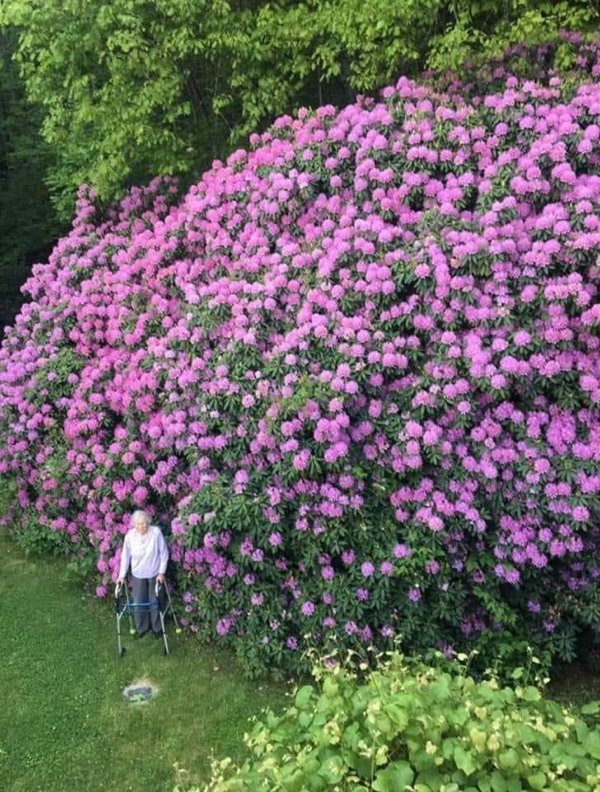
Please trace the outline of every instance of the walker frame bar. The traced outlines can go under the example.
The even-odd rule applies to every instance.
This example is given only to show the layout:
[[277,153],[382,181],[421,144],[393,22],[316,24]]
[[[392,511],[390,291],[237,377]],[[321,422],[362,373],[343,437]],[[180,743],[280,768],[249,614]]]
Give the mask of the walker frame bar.
[[[163,653],[167,656],[170,652],[165,626],[165,618],[170,612],[177,632],[179,627],[173,608],[169,589],[166,583],[160,583],[157,579],[155,587],[155,599],[145,602],[131,602],[129,594],[129,587],[127,583],[117,582],[115,589],[115,609],[117,633],[117,640],[118,656],[123,657],[126,650],[122,643],[121,636],[121,622],[127,613],[129,617],[131,635],[136,632],[133,619],[133,610],[150,610],[156,606],[158,610],[161,626],[161,635],[164,646]],[[123,589],[126,596],[124,602],[122,595]],[[160,595],[164,592],[164,597]]]

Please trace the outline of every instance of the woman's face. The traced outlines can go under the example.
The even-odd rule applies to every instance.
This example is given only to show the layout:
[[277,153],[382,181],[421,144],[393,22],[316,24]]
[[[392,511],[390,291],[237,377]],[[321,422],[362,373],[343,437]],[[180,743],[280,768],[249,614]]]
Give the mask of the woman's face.
[[148,529],[148,525],[147,521],[143,518],[137,518],[134,523],[134,526],[138,533],[142,535],[146,533]]

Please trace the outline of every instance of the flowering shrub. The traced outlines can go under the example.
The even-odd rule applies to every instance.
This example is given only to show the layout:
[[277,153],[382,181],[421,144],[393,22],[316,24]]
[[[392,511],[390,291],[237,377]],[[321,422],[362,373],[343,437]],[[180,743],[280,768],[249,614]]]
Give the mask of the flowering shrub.
[[332,106],[276,120],[273,128],[211,170],[181,198],[170,179],[157,180],[102,213],[89,190],[82,189],[72,232],[58,243],[47,264],[36,266],[25,288],[31,299],[7,333],[0,354],[0,473],[17,484],[18,508],[37,533],[58,534],[80,559],[95,559],[99,597],[117,574],[120,546],[131,509],[144,507],[169,524],[187,626],[235,645],[249,670],[298,663],[305,645],[384,644],[399,637],[410,649],[440,648],[448,654],[477,643],[485,656],[529,640],[551,655],[572,658],[580,633],[596,634],[600,620],[599,576],[600,400],[599,278],[600,206],[600,45],[580,46],[578,63],[587,82],[520,80],[495,69],[488,94],[478,96],[449,80],[445,91],[402,78],[377,101],[362,99],[338,112]]
[[[534,686],[501,687],[495,678],[477,683],[455,667],[449,672],[419,664],[412,666],[395,653],[363,682],[339,666],[327,671],[317,668],[316,683],[296,689],[293,702],[280,717],[269,710],[244,738],[251,755],[239,769],[229,759],[213,762],[213,776],[203,792],[253,792],[321,790],[372,792],[481,790],[485,792],[537,790],[596,792],[600,787],[600,702],[589,702],[577,714],[543,697]],[[201,792],[196,786],[188,792]]]

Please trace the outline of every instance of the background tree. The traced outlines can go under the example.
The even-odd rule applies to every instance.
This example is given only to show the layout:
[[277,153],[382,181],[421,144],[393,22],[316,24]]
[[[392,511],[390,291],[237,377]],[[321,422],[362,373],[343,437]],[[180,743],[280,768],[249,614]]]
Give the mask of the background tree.
[[12,59],[16,38],[14,30],[0,31],[0,289],[0,330],[12,321],[23,300],[19,290],[26,277],[33,262],[45,259],[53,242],[63,231],[50,202],[49,192],[44,182],[44,175],[52,162],[51,150],[39,134],[42,112],[41,107],[30,104],[25,98],[23,86]]
[[138,0],[123,0],[117,4],[74,0],[19,0],[7,3],[1,20],[19,28],[18,64],[31,98],[45,106],[42,134],[57,154],[47,178],[62,215],[70,215],[76,187],[84,181],[93,185],[101,196],[112,196],[129,184],[146,181],[157,173],[193,173],[217,154],[213,143],[227,136],[211,108],[212,94],[218,87],[218,58],[211,58],[218,31],[224,29],[228,6],[220,1],[159,0],[151,3]]
[[0,23],[18,30],[17,63],[30,97],[44,106],[43,135],[55,154],[47,179],[60,212],[66,217],[71,212],[76,187],[84,181],[93,185],[103,199],[121,194],[125,186],[167,173],[193,177],[246,138],[247,134],[302,105],[343,104],[357,92],[372,93],[401,74],[415,74],[425,67],[458,68],[469,58],[499,54],[508,44],[524,41],[531,44],[556,39],[560,29],[594,31],[600,18],[596,4],[588,0],[365,0],[281,0],[277,2],[229,0],[121,0],[118,4],[97,0],[4,0]]

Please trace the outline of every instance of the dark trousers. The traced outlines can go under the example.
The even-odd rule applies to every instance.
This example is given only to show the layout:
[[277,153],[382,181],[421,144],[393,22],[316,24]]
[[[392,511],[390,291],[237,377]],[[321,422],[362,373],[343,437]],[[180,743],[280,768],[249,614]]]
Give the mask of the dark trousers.
[[[149,608],[134,608],[133,612],[136,628],[138,633],[142,633],[146,632],[151,628],[156,633],[162,633],[161,624],[157,605],[156,604]],[[156,600],[155,588],[156,584],[156,576],[149,578],[138,578],[132,575],[132,583],[133,599],[134,603],[144,603]]]

